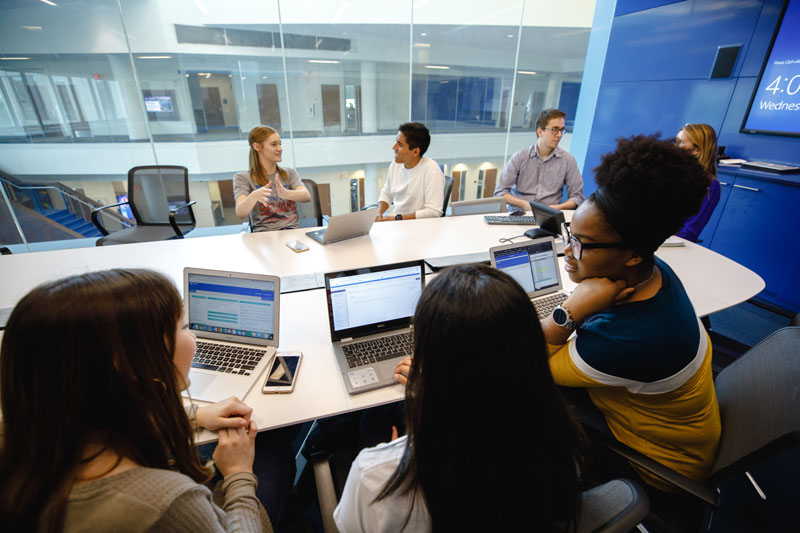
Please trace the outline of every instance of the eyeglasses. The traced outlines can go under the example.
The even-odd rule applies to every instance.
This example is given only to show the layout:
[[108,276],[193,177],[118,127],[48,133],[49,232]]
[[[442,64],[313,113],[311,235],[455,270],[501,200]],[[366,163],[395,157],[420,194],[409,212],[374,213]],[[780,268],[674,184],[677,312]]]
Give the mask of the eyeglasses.
[[566,131],[566,127],[562,128],[554,127],[550,127],[548,128],[543,128],[543,130],[548,131],[549,131],[554,135],[562,134]]
[[585,249],[620,248],[624,247],[625,243],[621,242],[609,243],[584,243],[578,238],[571,235],[568,222],[567,223],[562,224],[562,233],[565,247],[570,245],[574,259],[580,260],[582,256],[582,251]]

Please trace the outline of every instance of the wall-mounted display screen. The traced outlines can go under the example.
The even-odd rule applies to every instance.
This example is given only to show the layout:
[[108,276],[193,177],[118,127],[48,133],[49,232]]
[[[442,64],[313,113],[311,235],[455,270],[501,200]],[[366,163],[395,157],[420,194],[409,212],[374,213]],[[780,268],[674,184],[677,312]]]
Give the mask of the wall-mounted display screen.
[[773,42],[764,64],[741,129],[745,133],[766,133],[780,135],[800,136],[800,30],[800,0],[789,0],[784,7],[783,17],[773,38]]

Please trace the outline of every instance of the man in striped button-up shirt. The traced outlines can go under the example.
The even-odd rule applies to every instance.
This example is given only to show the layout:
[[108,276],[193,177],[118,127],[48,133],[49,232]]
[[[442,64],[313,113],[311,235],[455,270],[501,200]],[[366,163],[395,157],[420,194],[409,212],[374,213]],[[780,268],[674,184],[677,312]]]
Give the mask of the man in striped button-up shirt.
[[[538,116],[536,122],[538,139],[536,144],[514,154],[509,161],[494,192],[494,196],[502,196],[508,205],[519,209],[530,210],[529,201],[534,201],[558,209],[575,209],[584,200],[583,183],[575,158],[558,146],[565,130],[565,121],[566,113],[557,109],[546,109]],[[562,203],[562,188],[566,184],[568,193],[567,200]]]

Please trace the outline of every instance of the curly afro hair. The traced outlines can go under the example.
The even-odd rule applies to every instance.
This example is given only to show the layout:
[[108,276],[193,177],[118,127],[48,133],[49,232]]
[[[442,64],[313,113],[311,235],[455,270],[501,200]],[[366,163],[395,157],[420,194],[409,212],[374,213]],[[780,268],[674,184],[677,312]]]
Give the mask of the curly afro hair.
[[639,135],[618,139],[616,150],[604,155],[600,165],[594,169],[598,190],[589,198],[603,213],[610,226],[641,256],[651,256],[664,240],[678,231],[686,219],[698,212],[709,187],[711,178],[705,171],[694,155],[668,141],[661,140],[656,136]]

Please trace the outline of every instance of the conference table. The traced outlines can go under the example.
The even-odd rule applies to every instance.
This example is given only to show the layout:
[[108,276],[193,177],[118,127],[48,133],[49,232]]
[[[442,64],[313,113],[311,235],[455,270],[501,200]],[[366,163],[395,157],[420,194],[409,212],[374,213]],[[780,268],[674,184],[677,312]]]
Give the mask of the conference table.
[[[351,396],[347,393],[332,351],[325,293],[319,286],[324,272],[419,259],[439,258],[467,254],[485,254],[503,238],[517,237],[514,242],[524,241],[523,232],[532,226],[487,224],[481,215],[375,223],[368,235],[322,246],[304,235],[313,228],[256,233],[249,233],[91,248],[83,248],[0,256],[0,308],[11,307],[39,283],[69,275],[110,268],[148,268],[163,273],[182,291],[183,268],[187,266],[211,269],[279,275],[282,280],[279,351],[301,351],[305,355],[292,394],[263,394],[260,387],[263,376],[243,399],[254,411],[254,418],[259,430],[271,429],[396,401],[403,397],[403,387],[399,384]],[[764,282],[756,273],[700,245],[679,239],[681,246],[660,248],[656,254],[671,266],[682,281],[698,315],[705,316],[738,304],[754,296],[764,288]],[[284,245],[294,238],[303,242],[311,249],[298,253]],[[561,257],[563,286],[569,291],[575,286],[563,272],[563,261]],[[198,437],[199,442],[215,440],[215,433],[203,432]]]

